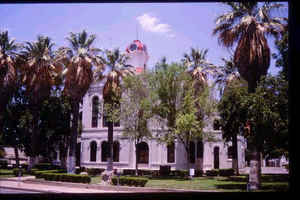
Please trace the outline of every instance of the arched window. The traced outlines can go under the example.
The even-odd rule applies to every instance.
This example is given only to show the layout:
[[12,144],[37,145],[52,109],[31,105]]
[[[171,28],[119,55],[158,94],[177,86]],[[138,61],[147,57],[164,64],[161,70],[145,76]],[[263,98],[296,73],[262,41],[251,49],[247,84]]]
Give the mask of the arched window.
[[97,147],[97,143],[94,141],[93,140],[90,144],[90,160],[91,162],[95,162],[96,160]]
[[195,163],[195,144],[192,140],[190,143],[190,163]]
[[109,147],[109,146],[108,142],[104,141],[103,141],[101,145],[101,160],[102,162],[106,162],[108,157]]
[[232,159],[233,157],[233,148],[234,147],[230,146],[228,148],[227,156],[228,154],[228,159]]
[[197,158],[203,158],[203,151],[204,147],[203,149],[203,144],[202,140],[199,140],[197,143]]
[[137,161],[138,163],[142,163],[146,164],[149,163],[149,148],[147,143],[143,142],[139,143],[137,146],[137,150],[138,154]]
[[94,98],[93,96],[92,103],[92,128],[98,127],[98,121],[99,105],[99,99],[96,95]]
[[118,141],[114,141],[113,144],[113,162],[119,162],[119,155],[120,149],[120,145]]
[[167,145],[167,162],[170,163],[174,163],[175,161],[175,145],[173,141],[172,143]]

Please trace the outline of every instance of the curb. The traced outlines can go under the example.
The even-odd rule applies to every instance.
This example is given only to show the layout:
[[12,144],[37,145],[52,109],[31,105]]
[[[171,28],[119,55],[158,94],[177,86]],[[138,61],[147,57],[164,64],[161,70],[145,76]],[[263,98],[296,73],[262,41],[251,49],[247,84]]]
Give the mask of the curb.
[[4,186],[0,186],[0,190],[1,192],[1,188],[8,189],[18,190],[23,191],[29,191],[43,193],[56,193],[58,192],[50,191],[46,191],[34,189],[22,188],[10,187]]

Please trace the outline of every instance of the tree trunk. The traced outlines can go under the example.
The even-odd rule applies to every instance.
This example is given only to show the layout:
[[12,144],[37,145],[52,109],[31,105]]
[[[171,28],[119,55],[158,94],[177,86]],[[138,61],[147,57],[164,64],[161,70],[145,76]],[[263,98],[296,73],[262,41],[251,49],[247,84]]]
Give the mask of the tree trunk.
[[[261,162],[260,153],[258,150],[258,142],[255,143],[257,144],[251,144],[252,148],[249,149],[252,149],[252,155],[250,161],[250,169],[249,178],[250,190],[256,190],[260,188],[260,184],[261,168]],[[255,82],[252,83],[248,82],[248,93],[254,93],[257,86],[257,83]],[[255,134],[253,133],[249,132],[251,133],[249,134]]]
[[61,154],[59,156],[60,160],[60,164],[63,169],[67,169],[67,160],[68,146],[69,146],[66,140],[67,140],[67,136],[66,138],[65,136],[61,144],[60,145],[59,153]]
[[239,173],[238,158],[238,145],[237,134],[235,134],[232,138],[232,142],[233,154],[232,163],[232,167],[235,171],[235,173],[238,177]]
[[190,167],[190,148],[188,148],[190,147],[186,148],[187,160],[187,165],[186,166],[188,171]]
[[113,169],[113,122],[109,121],[108,124],[108,141],[109,149],[108,154],[109,152],[108,159],[107,171],[112,171]]
[[38,126],[39,120],[39,113],[38,109],[40,109],[36,106],[34,106],[33,111],[32,133],[31,136],[31,152],[30,159],[29,163],[28,170],[31,170],[34,166],[34,165],[38,163],[38,149],[37,147],[39,139],[39,124]]
[[78,132],[78,128],[79,110],[79,103],[77,102],[72,102],[72,121],[71,134],[69,146],[69,152],[67,166],[67,172],[73,174],[75,173],[76,159],[76,149]]
[[14,149],[16,163],[16,167],[19,168],[20,164],[19,158],[19,154],[17,146],[15,144]]

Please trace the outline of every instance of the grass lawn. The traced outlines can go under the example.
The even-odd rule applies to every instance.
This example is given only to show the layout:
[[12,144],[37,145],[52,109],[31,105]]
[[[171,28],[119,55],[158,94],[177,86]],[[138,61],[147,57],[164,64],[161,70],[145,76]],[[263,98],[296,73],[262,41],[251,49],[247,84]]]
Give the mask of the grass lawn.
[[[145,187],[158,188],[178,189],[197,190],[214,190],[222,192],[246,192],[247,187],[248,177],[246,176],[234,176],[232,177],[196,177],[191,180],[182,179],[178,178],[153,178],[149,179]],[[276,175],[262,175],[262,184],[260,192],[288,191],[288,182],[287,180],[288,176]],[[97,184],[101,182],[100,176],[91,177],[91,184]]]

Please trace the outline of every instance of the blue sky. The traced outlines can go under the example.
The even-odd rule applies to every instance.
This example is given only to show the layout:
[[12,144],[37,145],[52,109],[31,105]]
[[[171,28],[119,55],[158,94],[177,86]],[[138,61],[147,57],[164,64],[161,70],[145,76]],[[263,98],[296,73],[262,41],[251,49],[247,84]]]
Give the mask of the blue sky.
[[[215,26],[215,18],[226,11],[228,8],[220,3],[113,3],[90,4],[86,3],[76,4],[72,4],[0,4],[0,31],[8,30],[11,37],[15,38],[17,42],[30,41],[34,41],[39,34],[49,36],[56,43],[56,47],[69,45],[65,38],[71,32],[77,33],[85,29],[86,31],[97,35],[95,46],[106,49],[110,49],[119,47],[122,52],[135,39],[137,39],[136,28],[138,31],[138,39],[147,45],[149,56],[148,66],[153,67],[157,61],[165,55],[168,62],[180,60],[185,52],[189,52],[191,47],[201,48],[209,48],[207,59],[214,64],[219,65],[223,64],[220,58],[228,58],[230,54],[228,50],[222,47],[218,44],[217,37],[212,35],[212,31]],[[269,71],[273,74],[277,73],[278,69],[274,67],[274,60],[272,59]],[[273,54],[274,50],[273,40],[269,40],[269,45]],[[279,13],[287,16],[288,11],[285,9]]]

